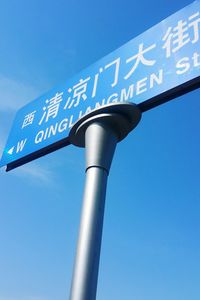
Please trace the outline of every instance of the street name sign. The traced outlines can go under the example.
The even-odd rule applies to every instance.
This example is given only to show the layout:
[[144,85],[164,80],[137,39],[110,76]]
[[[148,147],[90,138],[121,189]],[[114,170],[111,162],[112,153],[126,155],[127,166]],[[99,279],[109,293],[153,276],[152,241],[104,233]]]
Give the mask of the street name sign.
[[112,103],[129,102],[137,104],[143,112],[152,108],[200,86],[200,0],[197,0],[130,41],[118,49],[98,61],[61,85],[53,89],[20,109],[17,113],[1,159],[0,166],[7,165],[7,171],[69,144],[69,133],[74,123],[96,109]]

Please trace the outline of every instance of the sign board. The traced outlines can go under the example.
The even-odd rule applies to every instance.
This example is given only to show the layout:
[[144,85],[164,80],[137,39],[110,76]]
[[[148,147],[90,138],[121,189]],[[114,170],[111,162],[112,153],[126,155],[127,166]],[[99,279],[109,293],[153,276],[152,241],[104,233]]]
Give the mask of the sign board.
[[71,128],[75,122],[88,113],[102,106],[117,102],[132,102],[140,106],[141,110],[145,111],[200,86],[200,1],[198,0],[169,17],[108,55],[70,79],[20,109],[17,113],[2,158],[0,166],[7,165],[7,170],[11,169],[69,144],[68,136]]

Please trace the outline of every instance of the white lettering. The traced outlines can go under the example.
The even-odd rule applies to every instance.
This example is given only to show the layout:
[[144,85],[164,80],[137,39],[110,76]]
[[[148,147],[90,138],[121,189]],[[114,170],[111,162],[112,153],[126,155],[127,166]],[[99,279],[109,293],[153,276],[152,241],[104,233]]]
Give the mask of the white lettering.
[[132,84],[126,88],[122,88],[120,93],[114,93],[107,97],[109,98],[104,98],[100,101],[95,103],[92,105],[87,107],[85,111],[80,111],[79,114],[79,118],[77,119],[80,119],[91,112],[111,103],[125,102],[142,93],[146,92],[150,89],[154,88],[155,85],[159,85],[163,83],[163,69],[160,69],[157,73],[153,73],[148,76],[150,77],[146,77],[139,80],[134,84]]
[[137,80],[136,87],[136,95],[140,94],[147,91],[147,86],[146,88],[147,82],[146,84],[147,80],[147,77],[143,78],[142,80],[138,81]]
[[116,93],[113,94],[108,97],[110,98],[108,98],[106,103],[109,104],[110,103],[114,103],[118,101],[118,94]]
[[[49,132],[47,130],[48,134],[48,138],[52,135],[56,135],[58,124],[57,122],[55,126],[55,128],[52,124],[51,127],[50,125]],[[46,140],[46,137],[45,138]]]
[[[58,127],[58,130],[60,133],[66,130],[68,122],[68,119],[63,119],[60,123]],[[73,117],[72,115],[71,117]]]
[[69,123],[69,128],[70,128],[74,125],[73,122],[73,115],[71,115]]
[[154,73],[150,75],[150,88],[153,88],[154,86],[155,81],[158,85],[162,83],[163,81],[163,70],[161,70],[163,69],[159,70],[159,72],[158,76]]
[[86,114],[87,114],[93,111],[93,109],[89,106],[90,107],[87,107],[85,115]]
[[121,102],[126,101],[127,101],[133,97],[134,86],[133,84],[129,86],[128,90],[127,92],[125,88],[121,90],[121,95],[120,100]]
[[190,66],[189,59],[188,57],[185,57],[181,59],[177,62],[176,67],[178,70],[177,69],[176,74],[180,75],[183,74],[189,70]]
[[102,103],[97,102],[95,105],[95,109],[101,108],[101,107],[105,105],[105,97],[102,101]]
[[51,125],[44,130],[41,130],[36,134],[35,139],[35,144],[41,143],[42,142],[47,139],[52,138],[50,137],[57,135],[55,134],[61,133],[67,129],[68,126],[70,128],[68,125],[68,124],[72,126],[73,114],[70,118],[70,123],[69,120],[67,118],[63,119],[59,124],[58,122],[53,125]]
[[[44,140],[46,140],[48,133],[49,128],[47,128],[44,135]],[[49,135],[48,139],[50,137]]]
[[192,60],[193,60],[194,67],[199,67],[200,65],[200,60],[199,59],[200,55],[196,52],[193,54]]
[[27,139],[26,139],[24,140],[23,140],[17,143],[17,148],[16,153],[21,152],[23,149],[26,143]]
[[35,138],[35,144],[37,144],[41,142],[42,142],[44,134],[44,130],[43,132],[42,130],[38,132]]
[[83,115],[83,111],[80,111],[79,114],[79,120]]

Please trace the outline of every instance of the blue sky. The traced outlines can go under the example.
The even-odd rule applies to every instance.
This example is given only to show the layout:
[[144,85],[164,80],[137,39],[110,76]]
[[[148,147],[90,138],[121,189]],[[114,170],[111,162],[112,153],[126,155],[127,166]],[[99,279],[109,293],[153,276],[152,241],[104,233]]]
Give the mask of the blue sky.
[[[142,120],[138,126],[125,140],[118,144],[109,178],[107,194],[97,300],[189,300],[199,300],[200,294],[200,243],[199,239],[200,227],[199,215],[200,211],[200,170],[199,115],[200,107],[198,89],[143,114]],[[1,1],[0,6],[0,151],[2,152],[16,111],[22,106],[75,74],[180,9],[192,2],[189,1],[142,0],[136,3],[132,1],[54,1]],[[84,182],[84,150],[73,146],[69,146],[7,173],[1,168],[0,173],[0,300],[63,300],[68,298],[78,230]]]

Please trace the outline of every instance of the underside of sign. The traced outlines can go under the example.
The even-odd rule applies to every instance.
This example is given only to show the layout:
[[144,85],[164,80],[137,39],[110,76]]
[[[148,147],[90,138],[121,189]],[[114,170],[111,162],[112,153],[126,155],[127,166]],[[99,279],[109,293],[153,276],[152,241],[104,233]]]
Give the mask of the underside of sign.
[[157,106],[165,103],[176,98],[194,90],[198,88],[200,88],[200,76],[198,76],[198,77],[191,80],[174,88],[163,93],[138,105],[140,108],[142,112],[148,111],[149,110]]

